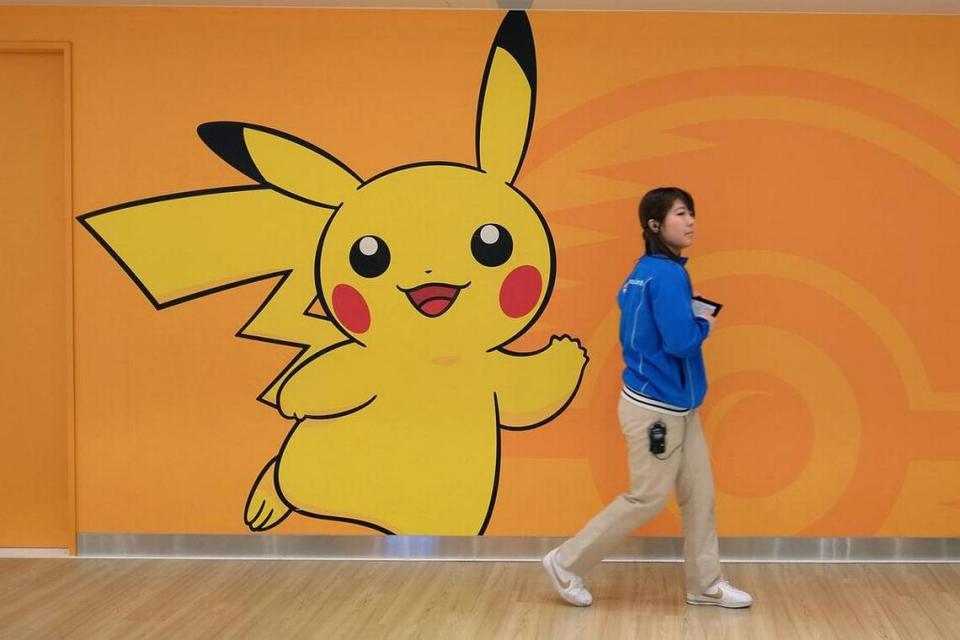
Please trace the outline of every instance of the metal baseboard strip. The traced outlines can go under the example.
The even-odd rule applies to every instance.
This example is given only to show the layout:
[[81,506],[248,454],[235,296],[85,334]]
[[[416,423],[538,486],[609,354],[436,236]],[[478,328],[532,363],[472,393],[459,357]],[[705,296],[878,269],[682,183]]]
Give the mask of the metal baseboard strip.
[[[460,561],[535,561],[566,538],[549,537],[351,536],[151,534],[85,533],[78,536],[78,556],[89,558],[285,559]],[[720,539],[720,553],[723,562],[960,562],[960,538],[764,537],[729,537]],[[607,561],[677,562],[683,559],[683,539],[678,537],[634,537],[626,541]]]
[[63,557],[70,557],[70,550],[66,548],[50,548],[28,547],[0,547],[0,558],[40,558]]

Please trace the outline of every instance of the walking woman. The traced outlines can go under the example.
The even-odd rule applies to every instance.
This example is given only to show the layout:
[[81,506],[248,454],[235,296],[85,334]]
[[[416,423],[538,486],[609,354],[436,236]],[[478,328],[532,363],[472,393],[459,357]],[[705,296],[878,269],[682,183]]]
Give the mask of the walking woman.
[[674,186],[650,190],[640,201],[639,214],[646,251],[619,291],[620,339],[625,366],[618,410],[620,425],[628,445],[630,487],[590,521],[579,533],[548,553],[542,562],[553,586],[565,601],[578,606],[589,606],[593,599],[580,577],[638,528],[662,512],[674,487],[682,510],[687,604],[735,608],[750,607],[753,598],[725,581],[721,571],[715,522],[714,487],[707,445],[698,415],[707,387],[701,347],[711,332],[716,318],[707,311],[697,316],[692,309],[693,292],[682,252],[694,242],[695,204],[690,194]]

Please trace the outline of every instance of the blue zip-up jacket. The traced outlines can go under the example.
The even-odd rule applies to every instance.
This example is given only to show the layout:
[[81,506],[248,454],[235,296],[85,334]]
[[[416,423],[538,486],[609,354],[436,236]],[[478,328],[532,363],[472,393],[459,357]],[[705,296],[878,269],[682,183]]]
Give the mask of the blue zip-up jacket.
[[695,409],[701,405],[708,389],[701,346],[711,330],[709,322],[694,315],[691,304],[693,294],[691,282],[685,268],[687,258],[672,259],[664,255],[648,254],[639,260],[619,292],[618,301],[621,313],[620,338],[625,366],[622,379],[626,387],[633,392],[681,409]]

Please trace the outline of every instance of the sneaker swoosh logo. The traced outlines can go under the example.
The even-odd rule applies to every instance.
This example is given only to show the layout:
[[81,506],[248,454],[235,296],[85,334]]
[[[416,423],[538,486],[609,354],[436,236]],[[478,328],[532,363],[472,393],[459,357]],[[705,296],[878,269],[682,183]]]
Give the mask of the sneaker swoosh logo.
[[723,591],[719,591],[715,594],[710,594],[704,593],[703,595],[710,598],[717,599],[722,599],[723,595]]
[[572,581],[567,581],[563,580],[558,574],[557,578],[560,585],[563,590],[566,590],[570,588],[572,584]]

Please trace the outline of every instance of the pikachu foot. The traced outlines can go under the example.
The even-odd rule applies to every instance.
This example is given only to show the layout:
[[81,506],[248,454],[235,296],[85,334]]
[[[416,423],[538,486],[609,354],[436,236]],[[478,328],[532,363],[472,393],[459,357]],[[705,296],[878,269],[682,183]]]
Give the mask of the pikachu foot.
[[245,511],[245,522],[252,531],[258,532],[270,529],[281,523],[290,514],[290,509],[282,501],[276,489],[274,476],[276,459],[271,459],[258,477],[248,498]]

